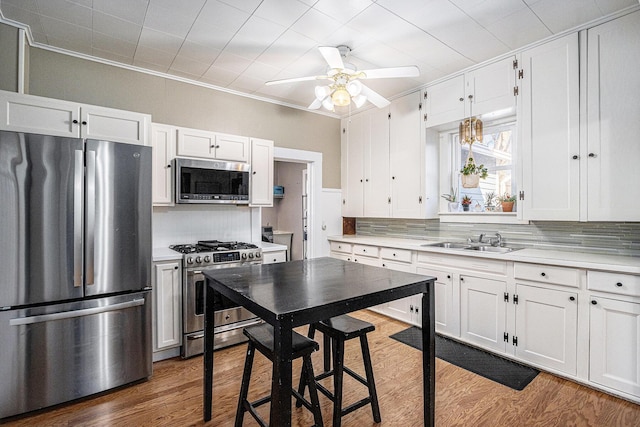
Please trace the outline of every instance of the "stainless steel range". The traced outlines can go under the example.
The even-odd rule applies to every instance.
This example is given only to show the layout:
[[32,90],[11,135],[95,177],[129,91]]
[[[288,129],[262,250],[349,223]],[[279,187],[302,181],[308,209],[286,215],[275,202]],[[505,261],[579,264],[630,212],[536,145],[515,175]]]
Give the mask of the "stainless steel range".
[[[202,271],[220,268],[238,267],[262,263],[262,250],[253,244],[238,242],[222,242],[214,240],[200,241],[194,244],[173,245],[169,248],[184,254],[183,259],[183,344],[181,352],[183,359],[204,353],[204,301],[205,279]],[[214,348],[217,349],[246,341],[242,329],[247,326],[263,322],[253,314],[215,291],[214,295],[215,305],[215,326]]]

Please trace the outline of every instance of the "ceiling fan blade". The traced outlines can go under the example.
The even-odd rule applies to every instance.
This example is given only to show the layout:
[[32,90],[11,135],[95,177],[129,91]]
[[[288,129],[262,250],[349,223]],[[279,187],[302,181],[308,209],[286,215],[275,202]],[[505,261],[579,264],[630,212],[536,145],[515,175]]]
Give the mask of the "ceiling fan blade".
[[273,85],[298,82],[306,81],[319,80],[328,78],[328,76],[324,76],[322,75],[320,76],[309,76],[294,78],[285,79],[268,81],[264,84],[268,86]]
[[326,61],[332,69],[344,69],[344,64],[340,52],[337,48],[333,47],[319,47],[320,52]]
[[308,109],[313,110],[319,109],[322,105],[322,101],[317,99],[315,99],[308,107]]
[[359,72],[364,74],[363,79],[389,78],[400,77],[418,77],[420,74],[418,67],[414,66],[405,66],[401,67],[397,67],[383,68],[366,70],[362,70]]
[[387,107],[391,103],[387,99],[382,96],[365,85],[363,83],[362,88],[360,93],[365,96],[366,96],[369,101],[379,108]]

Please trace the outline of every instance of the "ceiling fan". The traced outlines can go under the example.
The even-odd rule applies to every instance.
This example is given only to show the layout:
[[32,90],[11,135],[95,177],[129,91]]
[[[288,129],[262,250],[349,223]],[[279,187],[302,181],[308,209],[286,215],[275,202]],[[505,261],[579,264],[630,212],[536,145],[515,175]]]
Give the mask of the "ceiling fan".
[[329,80],[328,84],[324,86],[315,86],[315,93],[316,99],[307,107],[313,110],[322,107],[333,112],[335,106],[348,106],[352,100],[359,109],[367,100],[379,108],[389,105],[389,101],[385,98],[362,83],[361,80],[369,79],[407,77],[419,77],[419,69],[415,66],[408,66],[362,70],[358,71],[354,65],[346,62],[351,51],[348,46],[341,45],[337,47],[319,47],[320,52],[328,64],[327,74],[269,81],[264,84],[271,85],[316,80]]

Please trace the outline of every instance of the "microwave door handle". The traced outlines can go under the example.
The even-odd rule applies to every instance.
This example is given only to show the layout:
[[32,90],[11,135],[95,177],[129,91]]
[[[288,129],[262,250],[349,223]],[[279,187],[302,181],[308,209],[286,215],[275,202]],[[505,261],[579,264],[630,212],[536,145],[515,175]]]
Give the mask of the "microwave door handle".
[[94,274],[95,236],[96,192],[96,152],[87,150],[86,169],[87,173],[86,190],[86,199],[87,203],[86,212],[86,282],[87,286],[94,285]]
[[81,287],[83,278],[83,268],[82,264],[83,258],[82,250],[83,228],[83,207],[84,191],[83,187],[84,165],[84,154],[82,150],[75,150],[74,181],[73,198],[74,196],[74,211],[73,216],[74,220],[73,227],[74,234],[73,249],[74,274],[73,283],[73,287]]

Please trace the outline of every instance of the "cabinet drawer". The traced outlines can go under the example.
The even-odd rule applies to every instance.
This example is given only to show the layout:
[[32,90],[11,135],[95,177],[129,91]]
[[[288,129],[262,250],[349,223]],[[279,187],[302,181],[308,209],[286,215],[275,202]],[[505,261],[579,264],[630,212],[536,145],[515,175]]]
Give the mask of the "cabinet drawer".
[[598,291],[631,296],[640,297],[640,276],[626,274],[592,271],[587,271],[587,277],[588,289]]
[[506,267],[507,263],[503,261],[489,259],[476,257],[469,257],[441,254],[433,252],[418,252],[418,263],[436,265],[440,268],[444,266],[454,267],[458,270],[466,270],[482,272],[493,274],[506,275]]
[[407,272],[412,273],[416,273],[416,269],[415,265],[405,263],[405,262],[382,261],[381,267],[392,269],[391,270]]
[[412,252],[409,250],[389,248],[384,247],[380,249],[380,255],[382,259],[394,261],[410,263],[412,260]]
[[522,263],[515,262],[514,265],[514,275],[515,279],[526,280],[572,287],[579,287],[580,270],[578,269],[543,265]]
[[352,244],[345,243],[339,242],[332,242],[334,241],[330,242],[330,250],[333,252],[348,253],[349,255],[352,251]]
[[286,262],[286,251],[272,251],[274,252],[269,252],[263,253],[263,264],[267,264],[276,263]]
[[356,245],[358,244],[354,245],[353,246],[353,254],[356,255],[362,255],[366,256],[375,257],[377,258],[379,255],[379,248],[375,246],[361,245]]

